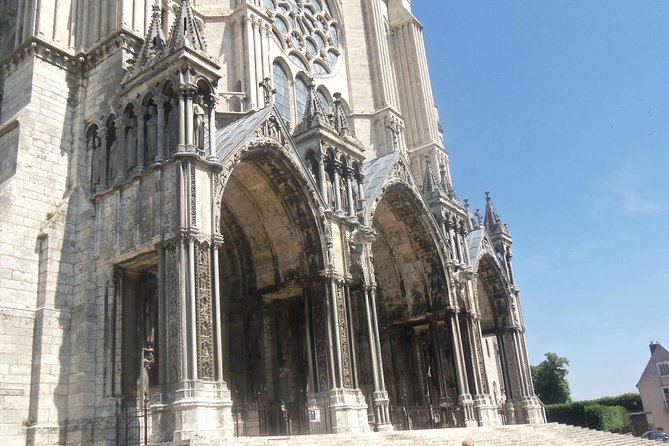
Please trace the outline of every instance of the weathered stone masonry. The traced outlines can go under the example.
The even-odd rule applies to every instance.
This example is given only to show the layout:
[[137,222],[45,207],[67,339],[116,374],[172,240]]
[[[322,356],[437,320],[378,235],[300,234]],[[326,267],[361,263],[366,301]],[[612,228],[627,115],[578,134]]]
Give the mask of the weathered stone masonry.
[[545,421],[529,373],[522,314],[512,269],[511,235],[488,195],[484,217],[456,197],[432,94],[420,25],[406,0],[162,0],[158,1],[0,0],[0,405],[0,440],[7,444],[119,444],[117,414],[149,407],[151,441],[210,441],[234,435],[233,407],[266,407],[265,431],[247,434],[277,434],[305,422],[293,408],[318,408],[329,419],[318,421],[334,433],[400,428],[395,409],[405,406],[434,407],[443,426],[493,425],[502,423],[537,423]]

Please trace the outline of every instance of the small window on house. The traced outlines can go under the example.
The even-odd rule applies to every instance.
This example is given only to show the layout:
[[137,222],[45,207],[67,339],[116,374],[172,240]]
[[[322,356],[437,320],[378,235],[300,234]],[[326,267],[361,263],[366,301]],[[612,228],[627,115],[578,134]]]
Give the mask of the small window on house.
[[669,361],[664,361],[666,362],[657,363],[658,372],[660,376],[669,376]]

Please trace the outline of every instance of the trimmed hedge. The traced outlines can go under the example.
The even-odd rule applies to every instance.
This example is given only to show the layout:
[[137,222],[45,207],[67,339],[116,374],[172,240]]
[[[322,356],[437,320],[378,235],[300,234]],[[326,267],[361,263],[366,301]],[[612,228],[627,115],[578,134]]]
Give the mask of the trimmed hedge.
[[597,403],[593,401],[578,402],[550,405],[545,406],[547,420],[550,422],[557,422],[612,432],[623,432],[629,430],[631,422],[628,410],[624,407],[620,406],[609,406]]
[[643,407],[641,399],[640,394],[636,393],[626,393],[621,395],[613,397],[605,397],[594,400],[592,402],[603,405],[608,406],[621,406],[628,410],[631,413],[639,412],[643,412]]

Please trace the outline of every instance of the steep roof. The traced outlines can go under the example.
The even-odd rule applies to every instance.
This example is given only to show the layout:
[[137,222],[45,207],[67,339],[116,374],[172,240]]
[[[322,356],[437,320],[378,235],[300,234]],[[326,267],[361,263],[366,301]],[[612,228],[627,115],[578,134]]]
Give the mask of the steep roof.
[[[636,385],[638,388],[643,380],[658,380],[659,378],[658,370],[656,364],[660,362],[669,361],[669,352],[663,346],[658,343],[654,344],[651,344],[651,355],[641,376]],[[669,380],[669,376],[664,378]]]
[[365,199],[369,204],[383,184],[388,173],[393,166],[399,155],[399,152],[392,152],[388,154],[371,160],[365,163],[364,164],[365,179],[363,185],[365,193]]
[[253,132],[260,123],[269,116],[274,109],[274,106],[269,106],[237,120],[217,131],[216,136],[216,154],[219,159],[223,159],[226,155],[237,147],[241,142],[245,140],[250,133]]

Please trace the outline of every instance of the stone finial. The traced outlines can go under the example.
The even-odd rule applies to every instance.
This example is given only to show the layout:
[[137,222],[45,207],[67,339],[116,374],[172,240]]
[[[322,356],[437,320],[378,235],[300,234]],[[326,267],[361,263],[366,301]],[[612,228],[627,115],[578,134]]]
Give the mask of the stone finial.
[[272,104],[272,98],[276,93],[276,89],[272,88],[271,80],[268,76],[258,85],[263,89],[264,95],[264,103],[266,107]]
[[169,37],[167,47],[167,51],[174,51],[184,47],[189,48],[201,53],[207,53],[207,48],[201,23],[195,19],[195,17],[191,0],[182,0],[181,6],[177,12]]
[[474,214],[475,222],[477,228],[478,228],[482,227],[483,223],[483,217],[480,209],[477,208]]

